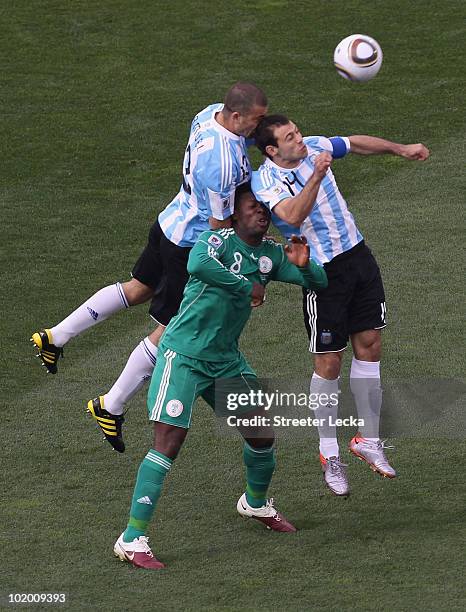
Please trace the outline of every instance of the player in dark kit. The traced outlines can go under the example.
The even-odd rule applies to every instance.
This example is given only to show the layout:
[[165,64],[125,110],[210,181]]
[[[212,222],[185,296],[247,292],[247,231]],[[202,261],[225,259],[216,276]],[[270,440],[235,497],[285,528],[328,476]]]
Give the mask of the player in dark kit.
[[[154,423],[154,442],[140,466],[134,491],[128,525],[113,547],[115,555],[141,568],[160,569],[165,565],[154,557],[145,534],[159,498],[163,482],[183,443],[190,425],[193,406],[197,397],[202,396],[217,413],[223,408],[215,400],[215,383],[220,380],[239,381],[238,393],[253,389],[257,377],[238,348],[238,339],[250,315],[252,306],[258,306],[263,302],[265,285],[272,280],[297,284],[309,289],[325,288],[327,284],[325,271],[309,259],[309,249],[305,240],[294,236],[286,247],[264,238],[269,225],[270,214],[248,191],[236,196],[233,229],[203,232],[190,254],[187,267],[190,276],[179,312],[170,322],[160,344],[158,361],[153,374],[148,396],[149,417]],[[273,431],[251,426],[238,428],[245,440],[243,457],[246,468],[247,489],[237,502],[237,510],[243,517],[254,518],[275,531],[292,532],[297,530],[274,507],[266,495],[275,467]],[[244,411],[253,416],[252,407]]]

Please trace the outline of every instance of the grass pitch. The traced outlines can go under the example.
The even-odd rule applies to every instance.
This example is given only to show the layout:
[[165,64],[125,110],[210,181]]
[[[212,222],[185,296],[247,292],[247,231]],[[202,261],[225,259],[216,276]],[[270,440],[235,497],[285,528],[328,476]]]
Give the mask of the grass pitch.
[[[464,40],[463,3],[350,2],[340,3],[267,0],[220,2],[44,1],[21,3],[6,0],[1,4],[3,123],[1,176],[2,238],[2,442],[1,560],[0,602],[6,606],[9,593],[66,593],[68,609],[127,610],[463,610],[466,604],[464,586],[464,422],[453,422],[455,436],[445,439],[415,430],[396,440],[393,461],[401,476],[392,483],[376,478],[365,466],[348,457],[352,495],[347,501],[331,497],[322,487],[315,440],[280,440],[277,471],[271,488],[281,508],[301,530],[288,538],[239,519],[234,506],[244,486],[240,442],[218,438],[210,411],[200,402],[187,442],[170,475],[149,534],[155,553],[168,564],[167,572],[140,572],[111,558],[113,542],[125,526],[136,470],[150,443],[143,393],[133,401],[126,430],[127,451],[122,457],[110,451],[84,413],[85,401],[111,386],[136,342],[151,330],[145,307],[122,313],[68,344],[58,377],[45,377],[26,341],[33,330],[54,324],[100,287],[127,278],[154,218],[178,190],[183,150],[193,114],[215,100],[237,79],[254,80],[268,92],[271,111],[288,113],[307,134],[368,133],[406,142],[425,142],[433,154],[424,165],[396,159],[351,157],[333,164],[337,180],[383,271],[391,324],[384,335],[383,375],[386,380],[459,379],[465,371],[462,307],[464,303],[464,116],[460,53]],[[267,302],[253,317],[243,337],[243,349],[261,376],[308,380],[312,369],[302,322],[299,290],[277,285],[270,289]],[[375,80],[364,85],[345,83],[332,68],[333,49],[339,40],[356,31],[373,35],[384,49],[384,66]],[[447,420],[455,414],[448,406],[439,406]]]

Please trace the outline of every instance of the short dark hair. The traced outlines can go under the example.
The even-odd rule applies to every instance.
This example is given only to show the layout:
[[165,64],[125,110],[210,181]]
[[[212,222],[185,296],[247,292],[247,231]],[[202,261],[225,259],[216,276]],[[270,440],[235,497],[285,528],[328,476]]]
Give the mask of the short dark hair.
[[251,186],[251,182],[248,181],[236,187],[235,192],[235,207],[238,205],[243,194],[248,193],[252,193]]
[[271,213],[268,207],[257,199],[251,188],[251,182],[246,182],[237,187],[235,191],[235,198],[233,218],[233,222],[236,220],[235,213],[239,211],[241,207],[243,201],[243,195],[249,195],[255,200],[260,203],[266,212],[270,220]]
[[281,126],[286,125],[290,122],[289,118],[284,115],[278,114],[273,115],[269,115],[263,118],[259,123],[254,133],[255,143],[256,145],[263,154],[269,157],[266,152],[266,147],[270,145],[277,146],[277,141],[274,135],[274,128]]
[[254,106],[266,107],[268,104],[267,98],[265,94],[259,87],[252,83],[246,82],[236,82],[227,92],[224,99],[224,110],[228,113],[237,112],[243,115],[249,113]]

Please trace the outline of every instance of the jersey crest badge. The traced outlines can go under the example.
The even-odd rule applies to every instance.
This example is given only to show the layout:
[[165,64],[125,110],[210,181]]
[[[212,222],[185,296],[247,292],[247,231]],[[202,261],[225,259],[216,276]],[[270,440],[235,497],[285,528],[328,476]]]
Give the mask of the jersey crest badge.
[[323,345],[327,345],[331,344],[332,340],[332,334],[330,331],[326,330],[324,330],[321,334],[321,342]]
[[223,243],[222,239],[218,236],[216,234],[212,234],[208,239],[208,243],[209,243],[216,248],[220,247]]
[[181,401],[175,399],[169,401],[166,406],[166,411],[168,415],[174,418],[179,417],[182,413],[184,409],[184,407]]
[[273,265],[272,261],[269,257],[265,256],[261,256],[259,259],[259,271],[263,274],[268,274],[272,269]]

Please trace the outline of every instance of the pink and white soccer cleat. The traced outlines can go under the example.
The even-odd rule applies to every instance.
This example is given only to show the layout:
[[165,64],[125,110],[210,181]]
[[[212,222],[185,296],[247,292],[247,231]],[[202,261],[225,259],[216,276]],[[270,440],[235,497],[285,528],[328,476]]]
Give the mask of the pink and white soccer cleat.
[[239,514],[245,518],[253,518],[264,524],[268,529],[280,532],[296,532],[297,530],[283,515],[279,513],[273,505],[273,498],[267,500],[265,505],[259,508],[255,508],[249,505],[246,498],[245,492],[238,501],[237,508]]

